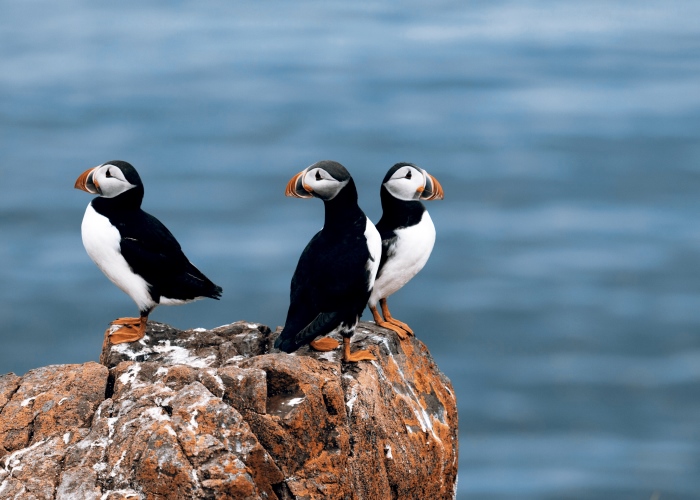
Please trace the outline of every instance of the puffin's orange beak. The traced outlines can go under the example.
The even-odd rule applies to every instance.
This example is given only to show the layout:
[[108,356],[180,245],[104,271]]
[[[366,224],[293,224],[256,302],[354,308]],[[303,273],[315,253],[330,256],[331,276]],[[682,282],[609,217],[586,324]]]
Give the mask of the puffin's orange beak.
[[98,183],[93,177],[93,173],[96,168],[96,166],[87,170],[80,175],[74,184],[74,188],[82,190],[91,194],[102,194]]
[[303,170],[291,178],[286,187],[285,194],[287,196],[301,198],[312,198],[312,189],[308,186],[303,183],[303,179],[305,172],[306,174],[307,169]]
[[419,188],[420,196],[420,200],[440,200],[444,198],[444,194],[443,189],[441,185],[436,178],[426,172],[426,184],[423,188]]

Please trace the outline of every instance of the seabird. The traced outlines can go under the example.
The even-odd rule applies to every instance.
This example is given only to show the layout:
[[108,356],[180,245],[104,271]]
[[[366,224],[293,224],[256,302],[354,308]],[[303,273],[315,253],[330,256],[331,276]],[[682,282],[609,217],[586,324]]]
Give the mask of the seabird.
[[110,161],[82,172],[75,183],[76,188],[98,196],[91,201],[86,210],[81,229],[83,244],[89,256],[106,276],[136,303],[140,314],[139,318],[120,318],[112,322],[106,333],[112,344],[136,341],[144,337],[149,314],[158,305],[178,305],[206,297],[218,300],[223,290],[211,281],[189,261],[182,251],[180,245],[168,229],[157,219],[141,209],[144,188],[139,175],[132,165],[124,161]]
[[[392,317],[387,306],[387,298],[401,288],[417,274],[426,264],[434,245],[436,234],[434,225],[428,212],[420,200],[430,200],[443,199],[443,189],[437,180],[426,171],[413,164],[404,162],[395,164],[387,173],[380,188],[380,194],[383,214],[376,226],[382,240],[382,254],[376,279],[368,304],[377,325],[393,330],[403,339],[414,333],[407,324]],[[376,303],[380,305],[384,318],[379,314]]]
[[348,171],[339,163],[332,161],[320,161],[297,173],[287,184],[286,196],[302,198],[319,198],[324,202],[325,218],[323,228],[310,241],[302,253],[291,281],[290,304],[284,328],[275,343],[275,347],[290,354],[306,344],[317,350],[325,351],[334,349],[339,344],[331,338],[313,339],[334,332],[339,332],[343,338],[343,361],[350,362],[375,359],[371,352],[363,350],[350,353],[350,340],[372,290],[381,255],[381,240],[376,228],[359,207],[356,186]]

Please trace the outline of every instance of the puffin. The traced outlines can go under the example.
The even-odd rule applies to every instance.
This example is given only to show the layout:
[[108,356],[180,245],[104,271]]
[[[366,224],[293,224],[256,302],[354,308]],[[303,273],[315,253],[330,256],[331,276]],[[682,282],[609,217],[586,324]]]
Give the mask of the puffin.
[[344,166],[335,161],[325,160],[313,164],[292,177],[286,187],[286,196],[301,198],[319,198],[324,202],[325,216],[323,227],[310,241],[302,252],[292,278],[290,289],[290,303],[284,327],[273,347],[290,354],[306,344],[319,351],[330,351],[339,346],[338,342],[331,338],[315,338],[337,332],[343,337],[343,362],[370,361],[376,359],[367,349],[351,352],[350,340],[372,291],[381,256],[381,239],[378,231],[358,205],[358,193],[352,177]]
[[109,342],[116,344],[137,341],[144,337],[149,314],[158,305],[178,305],[204,298],[220,299],[223,289],[213,283],[188,260],[174,236],[158,219],[142,210],[141,205],[144,194],[144,186],[135,168],[127,162],[115,160],[88,169],[79,176],[74,187],[96,196],[87,207],[82,222],[81,230],[83,244],[89,256],[103,273],[118,287],[133,299],[139,310],[139,318],[120,317],[111,323],[105,334]]
[[[387,305],[387,298],[400,289],[418,273],[427,262],[433,248],[436,236],[435,228],[430,216],[421,200],[439,200],[444,198],[443,188],[437,180],[425,170],[411,163],[401,162],[391,167],[383,179],[380,192],[382,215],[376,226],[382,241],[382,253],[375,283],[368,302],[369,308],[376,324],[394,331],[403,341],[414,333],[407,324],[392,317]],[[377,308],[377,303],[382,308],[383,319]]]

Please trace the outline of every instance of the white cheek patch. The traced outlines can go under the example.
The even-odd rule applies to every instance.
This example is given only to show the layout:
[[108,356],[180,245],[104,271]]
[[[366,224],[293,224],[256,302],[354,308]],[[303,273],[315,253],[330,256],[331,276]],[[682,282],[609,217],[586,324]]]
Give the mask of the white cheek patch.
[[331,200],[337,195],[348,182],[347,180],[342,182],[340,182],[333,178],[323,178],[319,180],[315,179],[315,174],[313,171],[307,173],[304,179],[305,185],[309,186],[317,196],[324,200]]
[[[137,186],[128,182],[124,176],[121,170],[114,166],[107,164],[98,168],[93,175],[93,179],[98,183],[101,191],[101,196],[104,198],[113,198]],[[109,171],[110,177],[107,176]]]
[[410,179],[403,178],[395,179],[390,179],[385,185],[390,194],[396,198],[401,200],[408,201],[417,200],[420,195],[419,189],[423,184],[423,178],[419,175],[415,175]]
[[[127,181],[122,171],[118,167],[111,165],[104,165],[106,166],[109,173],[112,177],[124,182],[128,182]],[[105,171],[105,176],[107,172],[108,171]]]
[[117,196],[137,186],[124,181],[122,181],[115,178],[103,178],[98,180],[102,192],[101,196],[105,198],[112,198]]

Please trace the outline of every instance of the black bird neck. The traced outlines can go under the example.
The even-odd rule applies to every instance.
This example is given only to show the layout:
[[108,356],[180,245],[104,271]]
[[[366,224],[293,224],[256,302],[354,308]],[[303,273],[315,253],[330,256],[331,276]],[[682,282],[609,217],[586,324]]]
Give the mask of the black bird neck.
[[139,210],[141,205],[144,194],[144,190],[142,186],[137,186],[113,198],[109,198],[97,197],[93,199],[92,204],[93,208],[99,213],[105,214],[133,210]]
[[325,220],[323,229],[326,233],[337,231],[342,233],[347,230],[348,225],[360,225],[364,228],[366,224],[366,216],[360,208],[358,204],[358,197],[356,187],[352,178],[332,200],[324,201],[325,211]]
[[407,227],[415,224],[420,221],[425,211],[425,207],[421,201],[417,200],[406,201],[398,199],[391,195],[383,184],[380,190],[381,203],[383,212],[380,222],[383,226],[394,228]]

